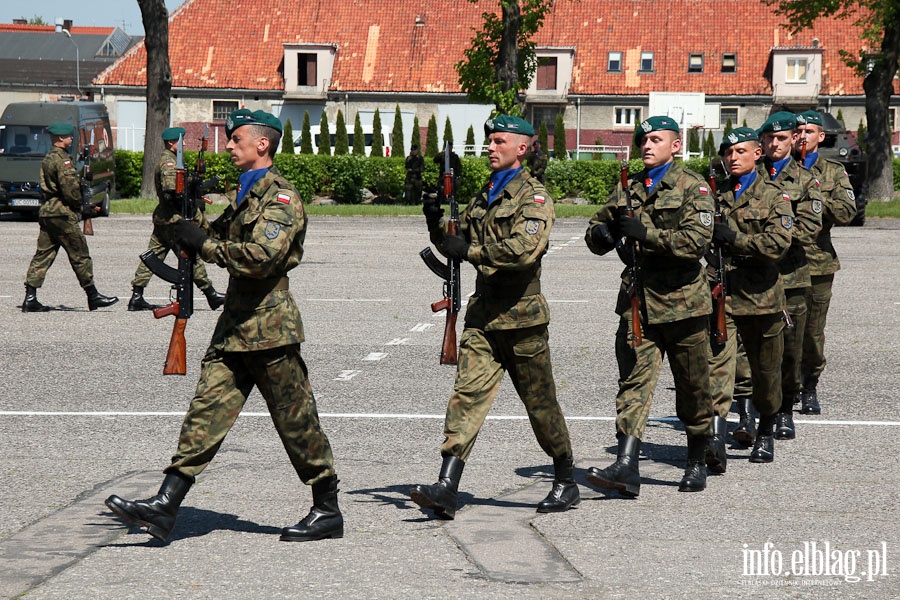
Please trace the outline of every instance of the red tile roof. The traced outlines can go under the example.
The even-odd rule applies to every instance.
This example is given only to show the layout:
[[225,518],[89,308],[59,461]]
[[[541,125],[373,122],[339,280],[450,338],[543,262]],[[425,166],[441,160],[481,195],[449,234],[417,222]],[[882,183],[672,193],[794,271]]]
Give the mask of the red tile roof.
[[[283,90],[283,43],[335,44],[337,50],[330,89],[334,91],[411,92],[460,92],[454,64],[461,60],[485,7],[464,1],[430,0],[229,0],[226,8],[220,0],[189,0],[171,15],[169,37],[173,87]],[[861,47],[859,32],[850,22],[821,18],[813,27],[793,36],[781,27],[782,19],[759,0],[560,0],[536,38],[538,46],[575,47],[575,61],[569,94],[646,94],[652,91],[702,91],[709,95],[772,95],[766,72],[772,47],[810,47],[816,37],[824,54],[822,94],[848,95],[863,94],[861,79],[842,63],[837,50],[841,49],[854,53]],[[95,79],[97,85],[146,86],[146,52],[142,42]],[[607,73],[607,52],[622,51],[625,68],[623,73]],[[688,54],[705,53],[705,73],[687,73]],[[655,73],[638,73],[637,65],[642,51],[654,52]],[[737,53],[737,73],[721,74],[722,53]]]
[[[55,33],[55,25],[49,25],[13,24],[4,23],[0,23],[0,32],[48,33]],[[74,26],[70,29],[70,33],[74,35],[109,35],[114,31],[115,27]]]

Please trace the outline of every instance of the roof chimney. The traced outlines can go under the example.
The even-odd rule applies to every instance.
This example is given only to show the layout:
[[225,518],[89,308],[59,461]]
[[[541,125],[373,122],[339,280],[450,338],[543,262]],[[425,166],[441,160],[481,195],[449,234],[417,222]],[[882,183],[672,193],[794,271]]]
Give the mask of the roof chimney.
[[66,30],[71,32],[73,22],[72,19],[65,19],[63,22],[62,28]]
[[27,25],[27,20],[23,18],[14,18],[12,22],[15,25]]

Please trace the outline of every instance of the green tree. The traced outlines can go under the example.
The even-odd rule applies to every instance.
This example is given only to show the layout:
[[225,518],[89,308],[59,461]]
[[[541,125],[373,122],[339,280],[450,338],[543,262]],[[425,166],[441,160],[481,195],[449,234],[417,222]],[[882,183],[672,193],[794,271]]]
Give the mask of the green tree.
[[811,29],[815,21],[823,16],[849,20],[863,41],[862,48],[856,56],[844,50],[838,51],[843,61],[863,79],[867,123],[873,124],[873,129],[867,131],[865,137],[868,159],[866,186],[869,200],[889,201],[893,194],[893,162],[889,121],[889,108],[894,89],[893,80],[900,65],[900,0],[764,0],[769,6],[774,6],[776,14],[786,17],[788,30],[792,33]]
[[330,131],[327,118],[327,115],[323,110],[320,125],[320,130],[318,146],[318,154],[327,156],[331,155],[331,146]]
[[302,126],[300,152],[302,154],[313,154],[310,119],[308,111],[305,111]]
[[465,142],[465,149],[464,154],[468,156],[474,156],[475,154],[474,147],[475,143],[474,134],[474,130],[472,125],[470,125],[467,131]]
[[841,109],[838,109],[837,115],[836,116],[836,120],[843,126],[841,127],[846,127],[844,120],[844,117]]
[[724,126],[723,136],[727,136],[734,128],[731,120],[730,117],[726,120],[725,128]]
[[861,117],[858,127],[856,137],[857,135],[857,142],[859,146],[861,151],[865,153],[868,151],[867,144],[867,128],[865,124],[863,119]]
[[293,141],[293,133],[291,120],[288,118],[284,126],[282,137],[282,147],[281,152],[287,154],[294,154],[295,152]]
[[689,152],[695,153],[699,153],[701,149],[699,131],[695,128],[691,128],[688,135],[688,148]]
[[334,151],[334,155],[345,155],[349,153],[349,143],[345,119],[342,110],[339,109],[336,119],[336,134]]
[[439,153],[438,144],[438,139],[436,118],[433,114],[429,119],[426,137],[426,144],[424,156],[427,158],[432,158]]
[[[26,21],[30,25],[48,25],[48,23],[40,16],[35,15]],[[24,17],[21,18],[24,19]]]
[[538,140],[540,143],[542,152],[548,152],[548,130],[546,125],[546,121],[542,120],[539,126],[538,131]]
[[376,156],[381,157],[384,155],[383,148],[383,138],[381,120],[379,109],[376,108],[373,119],[373,132],[370,156]]
[[442,141],[441,148],[444,148],[449,141],[452,148],[454,142],[452,129],[451,122],[448,116],[445,121]]
[[567,153],[567,149],[566,132],[562,113],[560,111],[556,117],[554,132],[554,155],[556,160],[564,160],[568,158]]
[[422,146],[421,135],[421,131],[417,114],[414,118],[413,126],[413,130],[411,136],[410,144],[418,146],[421,150]]
[[704,155],[711,157],[716,155],[717,151],[712,131],[709,131],[706,138],[704,150]]
[[355,114],[354,132],[354,136],[352,154],[359,156],[365,156],[365,138],[361,124],[359,113]]
[[405,156],[403,127],[401,114],[399,104],[397,104],[395,109],[394,122],[391,137],[391,153],[395,156]]

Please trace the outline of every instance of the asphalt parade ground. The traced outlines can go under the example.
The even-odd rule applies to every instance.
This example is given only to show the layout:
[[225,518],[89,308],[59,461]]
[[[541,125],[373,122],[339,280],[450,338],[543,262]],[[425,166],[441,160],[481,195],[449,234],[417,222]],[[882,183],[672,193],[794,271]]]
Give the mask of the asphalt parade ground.
[[[112,518],[102,501],[112,492],[133,500],[155,494],[172,453],[218,314],[209,310],[201,293],[195,294],[196,311],[187,326],[188,375],[161,375],[173,319],[154,320],[150,313],[127,313],[131,279],[151,232],[149,215],[96,219],[89,243],[99,292],[121,297],[115,306],[91,312],[62,252],[38,297],[57,311],[22,314],[24,276],[37,239],[37,223],[4,217],[0,224],[0,598],[900,598],[900,513],[897,509],[900,369],[900,222],[872,218],[864,228],[838,228],[833,235],[843,268],[837,275],[827,331],[828,365],[819,385],[821,416],[795,415],[798,439],[776,442],[774,464],[749,464],[748,450],[729,445],[727,474],[711,476],[703,493],[678,493],[686,452],[684,430],[676,420],[671,376],[664,364],[641,454],[642,494],[633,500],[589,488],[583,477],[588,466],[607,466],[614,458],[614,400],[618,374],[613,353],[614,305],[621,265],[616,256],[592,256],[582,241],[587,219],[562,219],[552,228],[552,248],[544,260],[543,288],[551,306],[550,341],[558,393],[571,432],[582,503],[563,514],[536,514],[533,508],[549,490],[553,466],[538,445],[510,382],[505,381],[463,474],[456,521],[435,521],[410,501],[406,490],[415,483],[433,483],[438,475],[443,413],[453,385],[454,368],[437,364],[444,319],[429,308],[441,295],[441,283],[416,256],[429,243],[422,218],[310,218],[304,262],[291,273],[291,288],[302,313],[307,340],[302,347],[324,428],[333,446],[345,521],[344,539],[296,544],[278,542],[280,528],[297,522],[311,507],[311,491],[296,478],[259,395],[255,391],[217,456],[186,497],[168,546]],[[151,302],[164,303],[169,285],[154,277],[145,294]],[[463,265],[463,295],[474,290],[474,270]],[[228,274],[208,265],[215,286],[224,292]]]

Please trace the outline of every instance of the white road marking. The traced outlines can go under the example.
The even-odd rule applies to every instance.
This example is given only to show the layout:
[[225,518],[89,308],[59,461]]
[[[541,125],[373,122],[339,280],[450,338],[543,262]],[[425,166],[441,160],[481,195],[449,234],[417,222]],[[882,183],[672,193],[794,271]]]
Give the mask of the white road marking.
[[343,381],[348,381],[361,372],[362,371],[356,370],[343,370],[332,380]]
[[372,352],[362,359],[364,361],[379,361],[383,359],[387,356],[387,353],[377,352]]
[[344,302],[385,303],[392,302],[392,299],[388,298],[306,298],[305,301],[310,302]]
[[435,325],[431,323],[419,323],[409,330],[412,332],[423,332],[429,329]]
[[395,338],[385,343],[386,346],[390,346],[405,345],[409,342],[409,338]]

